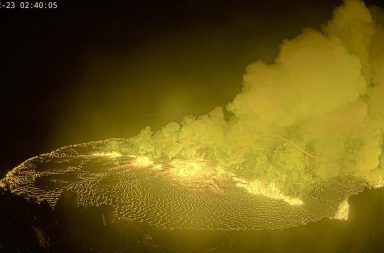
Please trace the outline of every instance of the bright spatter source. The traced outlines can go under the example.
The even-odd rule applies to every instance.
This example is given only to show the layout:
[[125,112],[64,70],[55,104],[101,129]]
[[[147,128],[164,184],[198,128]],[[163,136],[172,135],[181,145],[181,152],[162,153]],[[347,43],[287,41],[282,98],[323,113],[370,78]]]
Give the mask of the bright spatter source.
[[121,139],[111,139],[102,141],[73,145],[29,159],[7,174],[1,183],[6,186],[14,193],[36,201],[48,201],[53,207],[64,189],[77,194],[81,206],[99,206],[105,204],[113,207],[116,217],[121,220],[141,222],[167,229],[235,230],[283,228],[300,225],[326,217],[333,217],[338,211],[340,203],[349,196],[362,190],[366,184],[354,178],[337,179],[312,186],[310,190],[301,196],[287,196],[273,185],[263,182],[250,182],[204,161],[153,161],[149,158],[133,156],[110,148],[129,145],[129,140]]

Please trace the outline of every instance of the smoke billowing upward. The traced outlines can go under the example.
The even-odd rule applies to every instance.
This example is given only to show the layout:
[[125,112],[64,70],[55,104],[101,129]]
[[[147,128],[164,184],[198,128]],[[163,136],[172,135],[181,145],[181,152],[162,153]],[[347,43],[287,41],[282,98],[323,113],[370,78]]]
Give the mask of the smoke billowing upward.
[[132,139],[128,151],[133,154],[150,157],[154,160],[184,159],[193,160],[206,160],[223,169],[247,179],[277,184],[281,190],[298,196],[309,186],[319,180],[325,180],[340,176],[354,176],[367,182],[374,187],[380,185],[383,173],[384,159],[382,152],[382,145],[384,105],[384,31],[379,16],[380,10],[367,8],[363,2],[356,0],[347,0],[344,5],[336,9],[332,20],[320,31],[305,29],[298,37],[283,42],[278,55],[273,64],[268,64],[259,61],[249,65],[243,79],[243,89],[226,108],[217,107],[207,114],[199,116],[187,116],[180,122],[171,122],[155,133],[148,126]]

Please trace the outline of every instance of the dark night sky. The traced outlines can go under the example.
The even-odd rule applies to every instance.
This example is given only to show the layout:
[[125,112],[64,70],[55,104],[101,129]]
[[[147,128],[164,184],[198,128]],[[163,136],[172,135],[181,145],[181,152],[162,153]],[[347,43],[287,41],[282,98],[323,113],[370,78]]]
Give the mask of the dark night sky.
[[[241,88],[241,81],[246,65],[259,59],[271,62],[282,40],[297,35],[305,26],[320,28],[331,16],[333,7],[340,5],[342,1],[328,0],[289,0],[229,1],[209,0],[171,1],[149,0],[101,1],[89,0],[83,1],[67,0],[58,2],[58,10],[0,10],[0,80],[1,84],[0,99],[0,127],[2,138],[0,144],[0,174],[4,173],[27,158],[65,145],[111,137],[128,137],[134,135],[144,126],[151,125],[155,129],[172,120],[180,120],[184,114],[199,114],[206,113],[215,106],[227,104]],[[369,1],[374,4],[384,6],[377,1]]]

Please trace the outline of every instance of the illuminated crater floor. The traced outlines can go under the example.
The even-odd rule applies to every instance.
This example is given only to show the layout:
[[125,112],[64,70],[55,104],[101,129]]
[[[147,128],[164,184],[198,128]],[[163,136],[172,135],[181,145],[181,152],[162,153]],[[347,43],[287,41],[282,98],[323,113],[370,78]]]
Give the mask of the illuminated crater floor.
[[141,222],[166,229],[239,230],[283,228],[300,225],[326,217],[332,217],[338,212],[339,204],[349,196],[362,190],[366,184],[352,178],[336,179],[316,186],[303,197],[301,205],[293,205],[281,199],[268,197],[262,194],[252,194],[243,187],[238,187],[239,180],[228,174],[213,169],[203,163],[197,165],[203,167],[203,173],[198,176],[192,174],[184,179],[175,166],[180,166],[180,162],[176,163],[168,162],[154,164],[143,158],[118,153],[109,147],[127,144],[127,139],[110,139],[102,141],[73,145],[29,159],[10,172],[0,182],[0,186],[7,184],[13,193],[38,201],[47,200],[53,207],[64,188],[74,192],[78,195],[80,205],[89,206],[109,205],[113,207],[116,217],[120,220]]

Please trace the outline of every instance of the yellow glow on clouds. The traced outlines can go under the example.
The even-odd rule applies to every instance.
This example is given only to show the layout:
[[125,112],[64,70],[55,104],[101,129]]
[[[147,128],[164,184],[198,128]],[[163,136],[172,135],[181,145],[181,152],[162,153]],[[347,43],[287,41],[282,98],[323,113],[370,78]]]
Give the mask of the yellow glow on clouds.
[[[249,65],[243,79],[243,88],[225,108],[217,107],[207,114],[187,116],[179,122],[172,122],[157,131],[153,131],[147,126],[136,136],[131,138],[127,153],[139,156],[147,156],[154,159],[182,160],[183,162],[176,162],[173,171],[176,176],[187,178],[194,178],[205,173],[205,165],[203,172],[198,163],[184,161],[194,161],[203,160],[247,180],[258,179],[254,182],[248,181],[244,187],[250,192],[272,196],[279,199],[284,199],[289,203],[301,203],[296,199],[290,199],[282,193],[292,193],[296,196],[303,196],[309,188],[317,183],[341,176],[352,176],[367,182],[371,186],[383,186],[382,180],[377,182],[378,175],[384,177],[384,151],[382,153],[384,125],[384,46],[384,25],[365,5],[363,1],[355,0],[346,0],[344,4],[335,10],[333,18],[321,30],[305,29],[299,36],[283,42],[278,55],[272,64],[258,61]],[[274,182],[265,185],[259,182]]]

